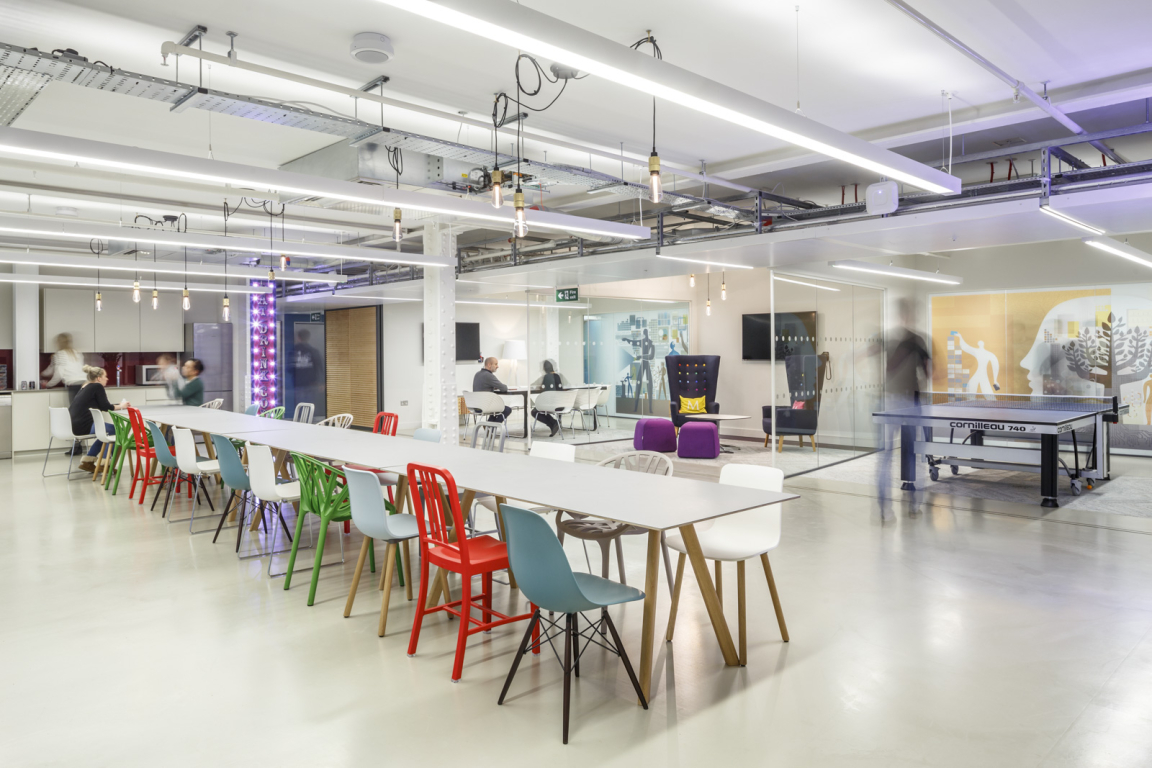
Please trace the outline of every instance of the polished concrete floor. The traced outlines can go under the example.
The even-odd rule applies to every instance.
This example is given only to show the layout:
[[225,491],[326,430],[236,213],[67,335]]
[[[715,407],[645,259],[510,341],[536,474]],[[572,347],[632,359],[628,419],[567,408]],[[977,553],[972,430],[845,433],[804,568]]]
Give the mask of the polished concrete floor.
[[[149,766],[555,765],[792,766],[1148,766],[1152,759],[1152,536],[1088,525],[934,507],[881,522],[875,500],[863,494],[808,488],[785,509],[783,542],[772,558],[792,639],[781,643],[764,580],[749,568],[750,656],[747,668],[724,668],[693,579],[687,579],[674,645],[659,644],[652,707],[639,709],[620,665],[597,649],[588,652],[574,693],[571,744],[560,745],[561,672],[549,656],[527,660],[504,707],[495,703],[521,631],[517,625],[472,638],[461,683],[449,682],[455,625],[439,615],[428,619],[417,657],[405,653],[412,608],[396,590],[386,639],[376,637],[379,591],[365,578],[351,619],[341,616],[360,538],[346,536],[347,563],[322,570],[317,604],[306,607],[307,573],[299,574],[290,592],[265,575],[266,558],[238,562],[229,536],[217,544],[128,501],[125,487],[115,498],[85,480],[40,479],[38,458],[0,462],[0,650],[0,766]],[[628,648],[638,657],[641,610],[636,604],[614,612]],[[642,537],[629,537],[626,552],[630,581],[642,580]],[[735,624],[735,570],[725,572],[726,609]],[[496,603],[514,609],[524,603],[500,586]],[[584,568],[584,553],[569,545],[571,562]],[[669,602],[661,579],[660,626]],[[340,549],[332,542],[325,561],[338,562]]]

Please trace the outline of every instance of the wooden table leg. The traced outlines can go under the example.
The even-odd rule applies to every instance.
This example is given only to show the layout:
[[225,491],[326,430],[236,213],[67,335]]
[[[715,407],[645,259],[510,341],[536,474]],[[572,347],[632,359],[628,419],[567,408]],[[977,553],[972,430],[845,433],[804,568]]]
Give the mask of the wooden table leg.
[[217,456],[215,450],[210,434],[206,432],[200,432],[204,439],[204,443],[206,448],[207,457],[211,460],[216,460]]
[[[496,520],[500,534],[501,540],[506,541],[505,531],[503,521],[502,514],[499,510],[501,505],[507,503],[507,498],[502,496],[494,496],[497,509]],[[511,589],[518,590],[518,585],[511,567],[508,568],[509,580],[509,585]]]
[[645,579],[645,598],[644,603],[639,676],[639,684],[646,700],[651,700],[650,689],[652,673],[655,627],[655,619],[660,557],[660,531],[648,531],[648,540]]
[[679,528],[690,561],[726,664],[730,666],[739,666],[739,658],[710,574],[702,552],[697,534],[693,525],[686,525]]

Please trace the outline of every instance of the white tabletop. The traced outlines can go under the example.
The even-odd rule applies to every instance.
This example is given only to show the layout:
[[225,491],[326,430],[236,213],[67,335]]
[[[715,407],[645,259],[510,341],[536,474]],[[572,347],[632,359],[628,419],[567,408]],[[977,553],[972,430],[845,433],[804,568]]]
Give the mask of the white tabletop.
[[654,530],[667,530],[761,506],[796,499],[796,495],[628,471],[514,454],[504,454],[343,429],[281,421],[191,407],[161,407],[142,409],[145,418],[196,430],[216,433],[306,455],[405,473],[409,461],[447,468],[460,488],[515,499],[537,506],[557,508]]
[[725,420],[741,420],[751,418],[747,415],[725,414],[680,414],[686,419],[714,421]]

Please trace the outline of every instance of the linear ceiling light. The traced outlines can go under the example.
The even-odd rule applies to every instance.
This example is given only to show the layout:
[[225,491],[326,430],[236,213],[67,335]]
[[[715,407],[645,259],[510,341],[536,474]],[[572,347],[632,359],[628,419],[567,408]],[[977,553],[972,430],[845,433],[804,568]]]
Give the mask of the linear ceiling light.
[[[527,307],[553,309],[587,309],[591,305],[579,303],[554,303],[536,302],[528,303],[517,301],[481,300],[457,299],[456,304],[501,306],[516,308],[523,308]],[[411,302],[422,302],[424,299],[393,297],[373,296],[357,294],[352,295],[328,294],[308,294],[288,296],[287,301],[294,302],[334,299],[353,300],[369,300]]]
[[830,261],[829,266],[840,269],[937,283],[952,285],[959,285],[964,281],[961,277],[892,266],[877,265],[866,262],[852,260]]
[[381,2],[470,33],[565,64],[616,83],[848,163],[934,193],[953,194],[960,192],[960,179],[721,84],[643,54],[581,28],[505,0],[377,0]]
[[773,280],[783,282],[810,287],[818,289],[839,292],[840,289],[791,279],[778,276],[773,276]]
[[1146,267],[1152,267],[1152,255],[1131,246],[1108,237],[1083,238],[1083,242],[1092,247],[1134,262]]
[[1041,205],[1039,209],[1042,212],[1067,224],[1071,225],[1095,235],[1100,235],[1104,234],[1104,230],[1089,225],[1079,221],[1063,213],[1053,209],[1047,205]]
[[660,259],[719,267],[745,269],[754,269],[755,267],[749,265],[730,263],[726,263],[681,257],[669,256],[661,254],[656,254],[656,258]]
[[84,240],[124,241],[177,248],[185,247],[206,250],[261,254],[273,253],[307,257],[429,266],[451,266],[456,261],[448,257],[417,256],[412,258],[391,257],[391,251],[350,246],[319,244],[315,243],[301,244],[284,241],[275,244],[274,250],[262,239],[169,231],[158,229],[125,227],[113,224],[67,221],[62,219],[32,220],[0,215],[0,234],[8,234]]
[[[294,172],[268,169],[159,151],[0,126],[0,153],[118,170],[134,174],[181,179],[238,187],[244,190],[270,191],[346,201],[492,222],[511,228],[514,222],[513,211],[497,211],[485,203],[366,184],[328,179]],[[531,228],[639,240],[651,237],[651,228],[529,209],[525,214]],[[391,263],[417,263],[440,266],[431,256],[421,262],[394,259]],[[443,266],[455,265],[453,259]]]
[[[51,267],[183,275],[224,278],[229,277],[265,280],[267,276],[267,269],[236,266],[229,266],[226,276],[223,266],[195,265],[186,269],[181,265],[171,262],[136,261],[131,259],[99,258],[47,251],[5,250],[0,247],[0,263],[31,265]],[[279,280],[305,282],[321,282],[331,284],[347,283],[347,275],[322,275],[293,271],[276,273]]]
[[[111,289],[133,290],[134,282],[130,280],[114,279],[101,279],[80,277],[0,273],[0,283],[16,283],[71,286]],[[182,291],[245,294],[268,294],[273,292],[272,288],[265,287],[212,285],[190,283],[185,286],[183,283],[157,283],[146,288],[164,291]]]

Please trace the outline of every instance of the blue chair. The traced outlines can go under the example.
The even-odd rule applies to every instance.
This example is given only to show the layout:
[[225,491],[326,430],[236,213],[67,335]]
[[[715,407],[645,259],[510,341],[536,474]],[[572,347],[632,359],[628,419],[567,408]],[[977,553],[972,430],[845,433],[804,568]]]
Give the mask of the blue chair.
[[250,404],[245,410],[245,415],[256,416],[258,411],[258,406],[255,404]]
[[419,428],[414,431],[413,435],[413,439],[430,442],[439,443],[441,440],[441,433],[439,429],[425,428]]
[[[620,657],[644,709],[649,707],[617,631],[607,611],[607,606],[645,599],[645,592],[610,580],[572,570],[561,544],[546,521],[536,513],[504,504],[502,510],[509,563],[516,576],[521,593],[530,600],[535,609],[497,703],[503,703],[523,655],[564,634],[563,666],[564,670],[563,743],[568,743],[571,678],[573,672],[579,677],[579,657],[592,641],[587,638],[601,632],[601,625],[606,625],[613,642],[596,641]],[[565,614],[564,628],[558,622],[542,616],[541,611]],[[600,609],[600,620],[589,622],[580,612]],[[548,625],[534,643],[531,636],[538,623]],[[587,637],[579,630],[579,621],[582,617],[588,625]],[[580,641],[582,635],[586,641],[582,647]]]
[[397,544],[419,537],[418,521],[414,515],[390,515],[375,472],[352,469],[345,465],[344,469],[348,490],[352,520],[364,536],[363,542],[344,612],[344,618],[349,617],[365,562],[377,539],[386,543],[382,581],[383,596],[378,628],[378,636],[385,636],[393,574],[398,556]]
[[[213,433],[211,437],[219,464],[221,478],[231,492],[213,539],[215,543],[234,502],[239,502],[237,509],[237,535],[235,552],[239,552],[251,490],[248,475],[234,444],[230,439]],[[264,517],[263,524],[265,533],[267,533],[267,521]],[[281,517],[281,523],[287,533],[288,529]]]
[[157,459],[163,469],[163,474],[150,508],[153,512],[161,492],[167,483],[168,489],[161,517],[166,517],[173,489],[178,483],[180,474],[176,459],[161,430],[156,424],[150,421],[145,421],[151,435]]

